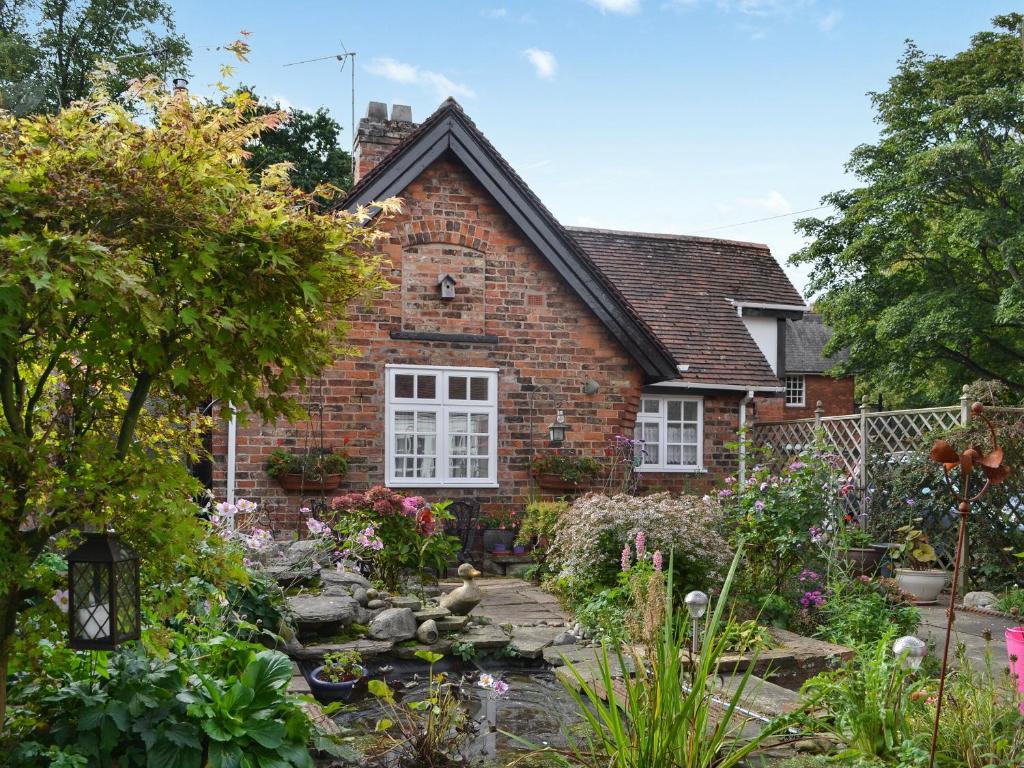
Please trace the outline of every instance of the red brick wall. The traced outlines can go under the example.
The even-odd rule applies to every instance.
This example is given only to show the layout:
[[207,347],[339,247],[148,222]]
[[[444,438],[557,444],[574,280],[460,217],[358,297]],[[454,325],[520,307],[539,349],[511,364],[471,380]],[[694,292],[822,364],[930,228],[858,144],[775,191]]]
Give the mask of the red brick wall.
[[[509,218],[458,162],[441,158],[404,191],[405,211],[386,225],[393,235],[382,248],[391,261],[389,278],[396,287],[380,303],[353,316],[349,341],[362,352],[359,357],[342,359],[311,383],[302,401],[323,402],[323,444],[339,450],[346,439],[351,468],[339,493],[385,482],[384,367],[388,363],[498,368],[498,489],[401,489],[431,499],[470,496],[493,508],[524,504],[532,493],[529,464],[534,451],[547,449],[547,427],[562,406],[570,428],[567,447],[580,454],[601,457],[614,434],[631,435],[643,379],[635,362],[525,239]],[[237,431],[236,495],[260,502],[278,532],[300,527],[297,509],[308,501],[297,492],[284,492],[264,471],[267,456],[278,445],[297,451],[320,443],[319,425],[260,424],[256,419]],[[701,490],[715,477],[735,471],[737,457],[722,444],[736,438],[738,394],[705,399],[705,461],[712,471],[707,475],[645,475],[645,486]],[[498,343],[427,342],[390,339],[390,331],[426,330],[494,335]],[[215,434],[215,493],[223,499],[226,475],[226,429]],[[437,272],[443,268],[459,282],[455,302],[442,302],[436,288]],[[599,392],[589,395],[582,390],[589,379],[598,382]]]
[[857,411],[854,393],[854,377],[835,378],[828,376],[807,374],[805,378],[805,406],[801,407],[786,406],[782,395],[771,397],[757,397],[758,418],[762,421],[775,421],[813,417],[817,402],[822,402],[825,415],[847,415]]

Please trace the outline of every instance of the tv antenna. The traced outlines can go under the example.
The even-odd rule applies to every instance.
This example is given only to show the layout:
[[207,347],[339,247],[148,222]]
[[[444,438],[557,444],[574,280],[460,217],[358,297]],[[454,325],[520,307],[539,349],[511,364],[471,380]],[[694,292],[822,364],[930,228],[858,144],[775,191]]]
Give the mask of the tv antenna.
[[343,74],[346,63],[351,62],[350,70],[351,80],[351,121],[350,126],[351,134],[352,150],[354,154],[356,137],[355,126],[355,62],[356,52],[349,52],[341,41],[342,52],[334,54],[288,63],[282,66],[287,67],[330,60],[335,60],[340,62],[339,74]]

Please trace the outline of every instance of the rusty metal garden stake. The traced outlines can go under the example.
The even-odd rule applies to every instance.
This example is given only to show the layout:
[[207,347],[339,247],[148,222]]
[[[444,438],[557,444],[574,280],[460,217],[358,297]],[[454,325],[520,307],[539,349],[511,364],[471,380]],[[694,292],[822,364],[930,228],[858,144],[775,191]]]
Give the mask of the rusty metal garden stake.
[[[947,486],[958,500],[959,526],[954,562],[954,567],[943,649],[938,695],[929,756],[929,768],[933,768],[934,764],[948,663],[948,653],[955,614],[955,604],[963,552],[965,545],[967,520],[973,503],[982,497],[992,484],[1002,483],[1008,476],[1011,470],[1003,463],[1003,450],[999,448],[995,428],[984,412],[983,406],[979,403],[974,403],[971,409],[972,415],[982,419],[988,427],[991,435],[992,450],[985,455],[976,447],[967,448],[961,455],[945,440],[936,441],[931,450],[930,459],[943,464]],[[972,496],[970,491],[972,474],[975,467],[979,468],[985,476],[985,482],[980,491]],[[960,488],[957,494],[950,478],[950,470],[958,465],[960,469]]]

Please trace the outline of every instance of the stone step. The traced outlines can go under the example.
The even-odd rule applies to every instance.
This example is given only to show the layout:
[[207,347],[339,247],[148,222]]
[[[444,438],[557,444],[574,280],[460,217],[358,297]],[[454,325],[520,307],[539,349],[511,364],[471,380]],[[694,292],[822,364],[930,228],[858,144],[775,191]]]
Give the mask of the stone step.
[[[797,692],[780,686],[762,678],[752,675],[748,679],[739,701],[739,706],[765,717],[771,718],[794,711],[800,707],[800,697]],[[742,679],[742,675],[733,675],[717,678],[717,697],[724,702],[730,702]]]
[[432,619],[439,622],[452,616],[449,610],[441,607],[429,607],[414,612],[417,624],[421,624],[428,620]]
[[351,650],[358,651],[364,660],[391,653],[394,643],[390,641],[381,641],[365,639],[359,639],[343,643],[313,645],[290,645],[284,649],[288,656],[293,659],[305,661],[321,661],[327,653]]
[[513,627],[510,646],[520,657],[535,659],[541,657],[544,649],[550,646],[555,638],[565,630],[560,628],[550,627],[517,627]]
[[408,608],[414,611],[418,611],[422,609],[422,601],[418,598],[410,596],[393,596],[388,599],[388,601],[393,608]]
[[469,616],[450,616],[436,621],[438,630],[441,633],[459,632],[469,624]]

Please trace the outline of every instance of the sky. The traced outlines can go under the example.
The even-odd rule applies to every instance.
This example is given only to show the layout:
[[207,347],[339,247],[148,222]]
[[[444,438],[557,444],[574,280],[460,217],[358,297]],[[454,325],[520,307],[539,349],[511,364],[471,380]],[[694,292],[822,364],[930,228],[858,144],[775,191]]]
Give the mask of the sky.
[[350,0],[171,0],[179,30],[193,43],[192,89],[204,94],[233,56],[218,47],[249,31],[250,63],[239,64],[233,77],[285,105],[310,110],[325,106],[344,127],[342,143],[350,143],[351,70],[333,59],[294,65],[287,64],[348,51],[356,52],[356,121],[371,100],[411,105],[415,121],[424,119],[449,95],[455,99],[563,224],[716,237],[767,243],[798,289],[805,289],[808,268],[788,266],[787,258],[804,243],[793,227],[798,212],[818,207],[824,194],[855,185],[843,168],[852,148],[879,135],[868,93],[885,89],[909,38],[929,54],[952,55],[968,46],[972,34],[988,28],[992,16],[1014,10],[1012,3],[981,0],[586,0],[511,1],[399,0],[360,3]]

